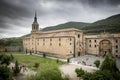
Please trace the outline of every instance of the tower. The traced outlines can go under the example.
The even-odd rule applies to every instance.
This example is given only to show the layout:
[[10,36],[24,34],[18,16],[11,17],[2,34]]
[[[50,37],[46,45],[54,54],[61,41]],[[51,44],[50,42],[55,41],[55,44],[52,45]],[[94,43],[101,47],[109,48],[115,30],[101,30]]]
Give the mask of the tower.
[[32,31],[30,32],[35,32],[39,30],[39,25],[37,21],[37,16],[35,11],[35,15],[34,20],[32,26]]

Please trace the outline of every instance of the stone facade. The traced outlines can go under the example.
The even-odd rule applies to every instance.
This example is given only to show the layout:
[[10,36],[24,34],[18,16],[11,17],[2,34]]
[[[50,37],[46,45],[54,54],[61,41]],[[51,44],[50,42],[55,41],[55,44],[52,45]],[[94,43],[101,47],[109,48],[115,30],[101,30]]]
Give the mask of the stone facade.
[[85,53],[87,54],[91,54],[100,55],[101,56],[105,54],[110,53],[115,56],[120,56],[120,34],[116,34],[102,33],[103,34],[95,35],[86,35],[84,36],[85,42]]
[[107,53],[110,53],[116,56],[120,56],[120,34],[114,34],[104,33],[97,35],[85,35],[82,30],[80,30],[73,28],[57,30],[49,31],[45,31],[39,30],[39,23],[38,25],[36,14],[34,20],[34,21],[32,25],[32,30],[30,34],[26,36],[23,37],[23,45],[24,51],[32,53],[38,53],[36,54],[43,53],[54,55],[57,55],[55,56],[63,58],[75,57],[87,54],[99,55],[101,56]]

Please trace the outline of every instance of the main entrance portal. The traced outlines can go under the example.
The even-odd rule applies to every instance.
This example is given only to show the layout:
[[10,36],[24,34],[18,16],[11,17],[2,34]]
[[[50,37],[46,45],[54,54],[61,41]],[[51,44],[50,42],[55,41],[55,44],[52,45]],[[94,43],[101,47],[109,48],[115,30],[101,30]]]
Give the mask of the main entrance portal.
[[103,56],[108,53],[111,54],[112,50],[112,45],[110,41],[108,40],[102,40],[99,44],[99,52],[100,56]]

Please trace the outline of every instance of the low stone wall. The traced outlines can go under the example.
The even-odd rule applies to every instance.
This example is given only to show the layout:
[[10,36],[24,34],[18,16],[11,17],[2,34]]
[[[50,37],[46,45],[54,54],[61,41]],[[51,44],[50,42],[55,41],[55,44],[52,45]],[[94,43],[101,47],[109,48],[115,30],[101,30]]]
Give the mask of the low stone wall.
[[0,46],[0,52],[4,52],[5,51],[5,47],[4,46]]
[[1,46],[0,48],[0,52],[21,52],[23,50],[22,46],[4,46],[6,47]]

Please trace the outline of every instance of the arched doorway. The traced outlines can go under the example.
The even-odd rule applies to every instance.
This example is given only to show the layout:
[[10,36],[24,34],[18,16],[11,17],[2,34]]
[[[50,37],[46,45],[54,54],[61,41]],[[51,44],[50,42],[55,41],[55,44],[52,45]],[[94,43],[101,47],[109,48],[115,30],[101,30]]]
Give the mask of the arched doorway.
[[79,47],[78,48],[77,56],[81,56],[82,54],[82,49],[83,48]]
[[102,56],[103,56],[108,53],[111,54],[112,52],[112,45],[110,41],[108,40],[102,40],[99,44],[99,55]]

